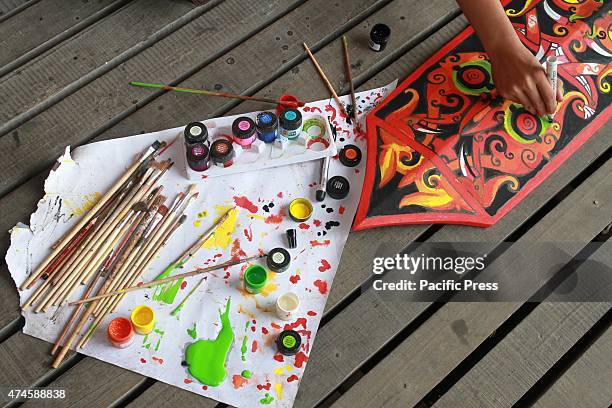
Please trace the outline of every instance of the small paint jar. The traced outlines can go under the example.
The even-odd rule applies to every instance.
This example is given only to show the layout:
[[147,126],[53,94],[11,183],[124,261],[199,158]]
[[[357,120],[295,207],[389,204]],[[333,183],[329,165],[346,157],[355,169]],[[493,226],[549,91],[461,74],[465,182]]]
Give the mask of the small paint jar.
[[280,131],[280,135],[285,138],[290,140],[295,139],[298,137],[301,131],[302,123],[302,116],[300,111],[296,109],[285,109],[282,113],[279,118]]
[[252,294],[260,293],[263,289],[266,283],[267,279],[267,273],[266,269],[259,265],[251,265],[244,271],[244,283],[246,291]]
[[387,25],[379,23],[374,25],[371,30],[370,33],[369,47],[373,50],[379,52],[385,49],[389,39],[391,33],[391,29]]
[[232,165],[235,154],[232,144],[229,140],[225,139],[216,139],[212,144],[210,150],[210,158],[213,163],[214,164],[220,167],[228,167]]
[[206,144],[202,143],[195,143],[187,148],[187,163],[190,168],[195,171],[200,172],[207,170],[209,167],[209,148]]
[[295,293],[291,292],[287,292],[278,297],[276,303],[276,314],[278,318],[285,321],[294,319],[298,310],[300,305],[300,301],[298,297]]
[[136,333],[145,335],[150,333],[153,330],[155,322],[155,314],[152,308],[145,305],[141,305],[134,308],[131,314],[131,321],[133,326]]
[[125,348],[131,345],[134,339],[134,330],[131,322],[127,319],[123,317],[119,317],[114,319],[109,323],[107,331],[108,339],[111,344],[115,347],[120,348]]
[[286,356],[291,356],[297,354],[300,348],[302,341],[300,334],[294,330],[283,330],[279,335],[276,340],[276,344],[279,352]]
[[291,258],[290,253],[286,249],[278,247],[273,249],[269,251],[266,257],[266,263],[269,269],[273,272],[278,273],[282,273],[286,271],[289,267]]
[[296,198],[290,202],[289,209],[289,214],[292,219],[297,222],[303,222],[308,220],[312,214],[313,210],[312,203],[308,200],[304,198]]
[[270,112],[262,112],[257,115],[256,122],[257,130],[259,139],[266,143],[271,143],[275,141],[277,137],[278,131],[278,117],[274,113]]
[[203,123],[197,122],[193,122],[188,124],[185,128],[183,133],[185,142],[187,149],[193,145],[197,143],[203,143],[207,145],[209,144],[208,139],[208,132],[207,128]]
[[257,136],[257,132],[255,122],[251,119],[247,117],[239,117],[235,119],[232,125],[233,140],[238,144],[243,147],[248,148],[253,142]]

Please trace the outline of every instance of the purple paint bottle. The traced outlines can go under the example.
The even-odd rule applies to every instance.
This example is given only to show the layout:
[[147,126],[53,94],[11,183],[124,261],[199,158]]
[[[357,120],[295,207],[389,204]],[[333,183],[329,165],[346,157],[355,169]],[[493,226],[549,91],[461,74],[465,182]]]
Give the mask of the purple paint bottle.
[[209,149],[207,145],[203,143],[195,143],[187,148],[187,163],[190,168],[195,171],[200,172],[207,170],[209,167]]

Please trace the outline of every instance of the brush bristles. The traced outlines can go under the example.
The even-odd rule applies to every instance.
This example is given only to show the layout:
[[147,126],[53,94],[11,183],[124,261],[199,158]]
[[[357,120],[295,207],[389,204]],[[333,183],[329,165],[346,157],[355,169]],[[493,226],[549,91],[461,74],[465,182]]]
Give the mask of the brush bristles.
[[167,215],[168,209],[165,205],[161,205],[158,210],[158,214],[159,213],[163,216]]
[[187,219],[187,215],[184,215],[184,214],[179,218],[178,223],[179,224],[185,223],[183,222]]
[[188,193],[192,195],[197,193],[197,185],[195,184],[191,184],[189,188],[189,189]]

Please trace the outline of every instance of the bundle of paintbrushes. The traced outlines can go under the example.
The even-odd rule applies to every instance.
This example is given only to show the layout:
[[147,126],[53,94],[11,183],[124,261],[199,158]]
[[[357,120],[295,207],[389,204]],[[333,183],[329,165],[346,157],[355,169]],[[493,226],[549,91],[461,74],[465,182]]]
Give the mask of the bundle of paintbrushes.
[[[179,193],[170,208],[164,205],[165,198],[161,193],[164,187],[158,183],[162,176],[173,164],[170,160],[158,162],[154,159],[162,150],[166,143],[156,142],[143,153],[98,202],[53,248],[51,253],[26,280],[21,287],[30,288],[38,282],[43,280],[23,306],[23,310],[32,306],[35,312],[45,312],[51,307],[63,304],[82,285],[88,285],[83,296],[88,297],[95,289],[98,281],[102,281],[96,292],[101,294],[133,285],[147,268],[173,233],[185,220],[184,210],[199,196],[192,186],[187,193]],[[81,347],[87,342],[102,319],[117,308],[124,296],[106,297],[103,301],[93,303],[81,317],[53,365],[55,367],[61,362],[68,349],[90,317],[94,318],[86,334],[78,343]],[[53,354],[81,312],[80,306],[74,312],[53,349]]]

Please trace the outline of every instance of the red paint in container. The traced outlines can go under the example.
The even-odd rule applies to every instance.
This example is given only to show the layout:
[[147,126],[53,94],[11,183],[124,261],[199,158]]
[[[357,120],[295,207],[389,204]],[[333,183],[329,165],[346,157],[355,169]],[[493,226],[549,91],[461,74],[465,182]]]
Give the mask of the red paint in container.
[[278,116],[282,115],[281,114],[284,110],[289,108],[296,109],[299,107],[298,104],[299,100],[294,96],[290,94],[284,94],[278,99],[284,104],[277,104],[276,108],[275,109]]
[[134,332],[131,321],[123,317],[119,317],[114,319],[109,323],[107,332],[109,342],[114,346],[118,348],[125,348],[131,345],[134,339]]
[[256,126],[254,121],[247,117],[239,117],[235,119],[232,125],[233,140],[238,144],[244,147],[249,147],[255,140],[257,136]]

